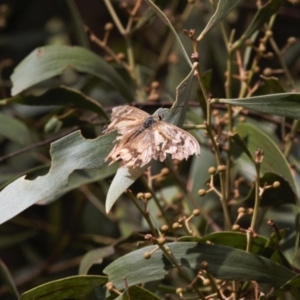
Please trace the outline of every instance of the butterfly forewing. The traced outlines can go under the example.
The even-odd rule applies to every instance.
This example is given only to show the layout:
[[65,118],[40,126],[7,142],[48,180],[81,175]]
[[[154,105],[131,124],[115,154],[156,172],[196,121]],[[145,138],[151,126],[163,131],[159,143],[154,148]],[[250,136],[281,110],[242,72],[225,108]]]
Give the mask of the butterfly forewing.
[[104,134],[109,133],[117,129],[119,133],[122,134],[128,133],[128,131],[136,129],[136,128],[141,126],[150,115],[147,113],[137,108],[125,105],[126,106],[119,106],[112,109],[111,122],[103,132]]

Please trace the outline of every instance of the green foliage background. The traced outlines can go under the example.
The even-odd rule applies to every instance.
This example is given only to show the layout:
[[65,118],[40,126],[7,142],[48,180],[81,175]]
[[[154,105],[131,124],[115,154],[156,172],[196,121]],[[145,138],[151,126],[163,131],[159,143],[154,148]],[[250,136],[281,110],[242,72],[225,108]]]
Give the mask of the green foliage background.
[[[50,1],[7,1],[0,5],[0,90],[1,94],[0,131],[0,299],[160,299],[182,297],[220,299],[233,289],[232,299],[253,298],[256,292],[267,299],[299,299],[298,219],[299,161],[298,132],[300,113],[299,75],[299,1],[270,0],[266,1],[110,1],[82,0]],[[116,134],[101,135],[113,106],[131,104],[150,113],[162,108],[181,107],[166,112],[166,121],[191,131],[201,145],[201,158],[192,157],[186,162],[152,162],[150,171],[145,168],[132,171],[118,168],[117,164],[109,166],[105,158],[112,149]],[[111,282],[116,290],[108,290],[107,281]],[[204,278],[211,281],[204,287]]]

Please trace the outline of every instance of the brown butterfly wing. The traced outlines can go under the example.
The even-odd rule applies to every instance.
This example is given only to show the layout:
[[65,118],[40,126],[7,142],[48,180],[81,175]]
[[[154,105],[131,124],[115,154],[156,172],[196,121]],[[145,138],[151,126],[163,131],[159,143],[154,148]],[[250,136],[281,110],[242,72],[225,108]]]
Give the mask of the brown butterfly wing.
[[119,106],[112,109],[111,122],[104,131],[102,132],[106,134],[118,129],[118,133],[122,134],[126,134],[133,131],[133,132],[142,125],[145,121],[150,115],[147,113],[137,108],[131,106],[126,105],[122,106]]
[[111,164],[112,163],[120,159],[122,160],[122,166],[127,167],[135,168],[136,167],[142,167],[151,161],[152,158],[157,159],[157,155],[159,148],[158,150],[153,142],[154,137],[153,132],[149,127],[148,129],[142,128],[139,134],[135,134],[131,132],[123,135],[107,157],[106,160],[111,159]]
[[154,140],[156,144],[160,146],[160,160],[162,161],[166,158],[166,154],[169,153],[173,159],[181,160],[186,159],[191,155],[195,155],[200,156],[200,146],[197,140],[190,134],[184,130],[176,126],[165,122],[161,121],[154,124],[152,129],[154,132]]
[[153,159],[164,161],[168,152],[173,159],[177,159],[179,160],[186,159],[191,155],[195,154],[199,156],[200,154],[200,148],[199,144],[194,137],[185,131],[171,124],[161,121],[153,123],[151,127],[145,128],[141,125],[119,137],[118,142],[107,157],[106,160],[111,159],[112,163],[122,158],[122,166],[135,168],[136,167],[142,167],[147,164]]

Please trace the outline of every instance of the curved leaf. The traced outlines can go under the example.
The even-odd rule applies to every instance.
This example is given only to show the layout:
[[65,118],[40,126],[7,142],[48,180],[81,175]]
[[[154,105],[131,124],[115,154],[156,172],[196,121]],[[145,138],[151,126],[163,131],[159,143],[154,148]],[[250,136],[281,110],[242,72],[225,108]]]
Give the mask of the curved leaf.
[[187,62],[190,66],[192,66],[191,61],[187,53],[186,52],[185,48],[182,43],[175,29],[168,18],[166,16],[160,9],[158,6],[156,6],[152,0],[145,0],[145,1],[154,11],[157,15],[170,29],[173,33],[176,39],[179,44],[183,54]]
[[87,252],[82,259],[80,263],[79,270],[79,275],[86,275],[91,266],[95,264],[99,264],[102,263],[103,259],[104,258],[113,254],[114,254],[114,247],[110,246],[106,247],[104,247],[92,250]]
[[[159,297],[152,293],[148,290],[142,287],[138,286],[133,286],[128,289],[129,290],[124,291],[121,295],[114,299],[117,300],[160,300],[163,299]],[[129,294],[129,298],[128,296]]]
[[[261,175],[267,172],[271,172],[282,176],[286,180],[287,180],[294,192],[297,196],[297,191],[295,181],[291,173],[288,161],[286,159],[283,154],[270,136],[266,134],[259,128],[249,123],[244,123],[240,122],[236,128],[236,131],[245,142],[250,153],[254,154],[257,149],[262,149],[264,152],[264,158],[263,162],[261,166]],[[243,164],[246,158],[246,153],[237,160]],[[250,172],[247,170],[248,174]],[[243,169],[243,167],[240,168]]]
[[20,295],[14,282],[13,278],[5,264],[0,259],[0,280],[5,284],[6,284],[11,294],[18,298],[20,297]]
[[14,96],[33,86],[45,80],[61,74],[68,66],[78,71],[94,75],[104,80],[117,90],[129,101],[134,101],[134,97],[128,86],[119,75],[104,59],[87,49],[77,46],[53,45],[39,48],[35,50],[20,63],[15,69],[11,77],[12,83],[13,83],[12,94]]
[[300,119],[300,93],[278,93],[276,94],[272,94],[247,98],[225,99],[213,99],[212,102],[219,103],[223,103],[230,104],[247,108],[247,109],[251,109],[268,114],[276,115],[280,116],[293,118],[296,119]]
[[[276,181],[280,183],[280,187],[274,188],[266,189],[261,197],[261,201],[260,205],[261,207],[266,206],[270,207],[270,206],[274,207],[285,204],[297,204],[297,196],[292,189],[289,183],[280,176],[271,172],[267,172],[263,174],[260,180],[260,186],[263,187],[266,185],[272,185]],[[255,196],[255,188],[253,187],[251,191],[245,200],[250,207],[254,206]]]
[[[189,241],[214,244],[222,246],[226,246],[242,250],[245,250],[248,244],[246,234],[241,232],[215,232],[200,238],[196,237],[187,236],[179,238],[180,241]],[[279,242],[277,233],[274,233],[274,237],[272,233],[269,239],[261,236],[257,236],[252,240],[251,249],[250,253],[254,253],[270,259],[273,261],[290,269],[291,268],[289,264],[280,251],[278,246]],[[281,233],[283,237],[285,233]]]
[[8,139],[18,144],[23,146],[27,145],[31,142],[33,141],[32,136],[28,128],[20,121],[6,114],[0,113],[0,135],[4,136]]
[[102,107],[98,102],[79,91],[65,86],[60,86],[62,87],[49,90],[43,94],[39,96],[27,95],[18,95],[14,97],[2,100],[0,100],[0,104],[17,103],[27,105],[43,106],[52,105],[68,105],[70,104],[80,108],[90,110],[104,116],[107,120],[107,116]]
[[241,0],[234,0],[236,1],[228,0],[219,0],[218,3],[217,7],[215,12],[200,35],[197,39],[198,42],[202,40],[202,39],[210,30],[227,16],[234,8],[240,4]]
[[103,276],[96,276],[86,275],[84,276],[76,276],[68,277],[63,279],[57,280],[41,285],[26,292],[21,295],[20,300],[31,300],[35,299],[44,300],[52,300],[79,299],[81,298],[88,299],[92,297],[92,299],[105,299],[106,289],[104,286],[107,282],[107,278]]
[[[285,0],[269,0],[268,2],[261,6],[258,10],[251,23],[248,27],[246,31],[237,43],[240,43],[242,39],[243,40],[247,39],[249,37],[265,23],[269,20],[272,15],[276,13],[283,4],[284,4]],[[232,46],[235,47],[235,44]]]
[[[0,224],[13,217],[30,206],[42,200],[46,201],[53,197],[58,193],[63,191],[63,189],[68,187],[68,181],[69,177],[74,170],[100,168],[106,165],[105,158],[111,149],[116,134],[114,133],[91,140],[87,140],[81,136],[80,131],[77,131],[51,144],[50,152],[52,159],[51,167],[49,171],[46,175],[37,177],[34,181],[26,180],[24,176],[19,178],[4,188],[0,194]],[[99,170],[100,174],[104,170]]]
[[[223,280],[254,281],[261,283],[266,283],[278,288],[296,275],[295,273],[263,257],[241,250],[233,249],[229,247],[205,244],[199,244],[192,242],[178,242],[174,243],[169,243],[168,246],[174,257],[181,266],[185,266],[197,270],[201,262],[206,261],[208,264],[207,270],[215,277]],[[157,246],[150,246],[132,252],[116,260],[104,269],[104,273],[108,274],[109,278],[118,289],[124,289],[124,277],[126,279],[128,286],[161,279],[165,276],[170,269],[174,267],[161,250],[155,251],[149,259],[144,259],[144,252],[150,252]]]

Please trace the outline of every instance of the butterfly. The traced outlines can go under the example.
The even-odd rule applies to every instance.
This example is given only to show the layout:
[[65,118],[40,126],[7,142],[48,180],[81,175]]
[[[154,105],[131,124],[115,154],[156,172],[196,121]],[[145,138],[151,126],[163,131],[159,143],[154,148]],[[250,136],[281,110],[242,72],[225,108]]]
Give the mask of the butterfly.
[[116,130],[120,134],[116,139],[117,143],[105,159],[105,161],[111,160],[110,164],[122,159],[121,166],[131,168],[143,167],[153,159],[161,161],[165,160],[169,153],[172,159],[183,160],[194,154],[200,157],[200,146],[196,139],[189,133],[169,123],[163,121],[163,114],[157,113],[151,115],[135,107],[126,105],[116,107],[112,109],[111,122],[103,131],[104,135]]

